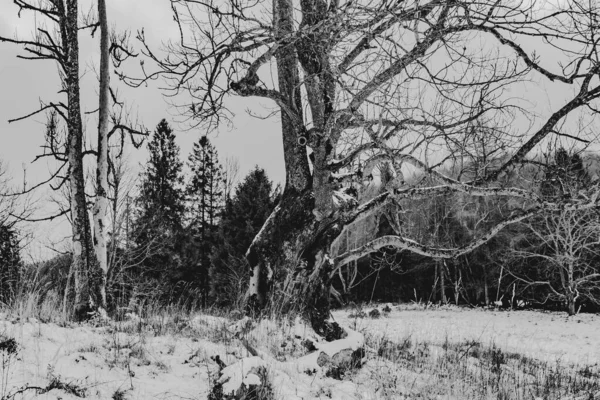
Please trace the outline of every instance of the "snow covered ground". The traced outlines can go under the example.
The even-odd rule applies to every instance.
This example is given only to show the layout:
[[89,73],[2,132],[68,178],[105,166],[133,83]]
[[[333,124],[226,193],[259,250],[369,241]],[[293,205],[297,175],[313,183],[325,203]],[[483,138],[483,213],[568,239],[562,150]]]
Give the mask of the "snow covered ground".
[[[355,314],[355,310],[334,311],[334,316],[339,323],[361,330],[384,336],[393,340],[400,340],[409,337],[416,341],[437,343],[442,344],[447,340],[456,343],[475,340],[487,345],[494,345],[506,351],[514,352],[551,362],[560,361],[568,363],[591,364],[600,363],[600,315],[590,314],[580,314],[569,318],[565,312],[511,311],[472,309],[449,306],[426,309],[420,306],[406,305],[393,308],[389,316],[377,319],[365,318],[353,318],[348,315]],[[367,312],[373,308],[366,307]]]
[[[223,346],[196,339],[168,336],[154,336],[151,332],[127,334],[104,327],[60,327],[54,324],[0,322],[0,337],[10,337],[15,339],[19,346],[18,356],[14,359],[8,359],[0,368],[3,375],[0,384],[0,398],[27,387],[46,387],[53,378],[67,385],[85,389],[86,398],[108,399],[117,398],[119,392],[128,393],[127,399],[188,399],[205,398],[208,392],[209,385],[206,365],[201,365],[211,350],[217,352],[226,350]],[[41,395],[36,390],[28,389],[14,399],[74,399],[78,397],[67,390],[57,388]],[[203,354],[194,362],[187,361],[198,351]]]
[[[421,307],[400,306],[376,319],[351,317],[355,310],[339,310],[332,314],[340,324],[370,336],[370,345],[383,338],[400,344],[410,339],[411,355],[394,361],[382,356],[375,347],[367,351],[367,362],[363,367],[339,380],[317,374],[310,375],[292,367],[307,353],[298,339],[311,338],[310,329],[293,322],[285,324],[266,321],[250,326],[239,324],[232,330],[232,321],[221,317],[199,316],[165,322],[136,320],[99,326],[43,324],[34,319],[17,320],[0,312],[0,400],[41,399],[76,399],[83,395],[92,399],[207,399],[217,369],[216,355],[228,366],[250,355],[248,346],[253,347],[266,363],[275,399],[409,399],[413,398],[466,399],[496,398],[500,387],[481,394],[488,381],[467,387],[460,387],[465,375],[450,376],[453,359],[446,356],[443,367],[426,350],[421,357],[413,355],[424,349],[442,349],[445,343],[481,343],[482,348],[496,346],[504,351],[518,353],[546,361],[578,364],[577,372],[586,365],[592,365],[596,375],[600,361],[600,316],[584,314],[569,318],[564,313],[545,313],[530,311],[490,311],[445,307],[425,310]],[[470,354],[462,362],[465,370],[475,369],[473,376],[497,377],[500,383],[500,374],[482,373],[483,363]],[[11,355],[1,344],[12,338],[18,346],[18,353]],[[536,398],[536,396],[510,396],[504,398]]]

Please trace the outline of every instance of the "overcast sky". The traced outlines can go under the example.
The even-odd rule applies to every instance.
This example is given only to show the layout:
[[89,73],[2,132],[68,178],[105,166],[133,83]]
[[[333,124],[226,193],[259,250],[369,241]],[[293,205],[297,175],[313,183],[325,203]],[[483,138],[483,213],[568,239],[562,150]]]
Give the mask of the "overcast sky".
[[[40,98],[47,101],[65,99],[56,93],[60,90],[56,65],[50,61],[30,61],[19,59],[15,56],[25,53],[14,44],[0,43],[0,158],[9,164],[10,170],[16,181],[23,182],[23,168],[27,169],[27,183],[32,185],[46,178],[53,165],[44,160],[31,164],[32,160],[41,152],[40,147],[43,143],[45,115],[41,114],[28,120],[9,124],[8,120],[30,113],[38,107]],[[224,127],[210,136],[218,151],[221,159],[231,155],[239,160],[241,178],[255,165],[265,168],[270,178],[277,182],[284,182],[283,156],[278,117],[265,121],[248,116],[245,110],[248,105],[261,106],[259,101],[248,102],[244,99],[230,101],[232,109],[236,115],[233,128]],[[109,21],[119,30],[130,29],[133,33],[144,27],[147,38],[157,47],[176,33],[168,0],[107,0]],[[162,117],[169,120],[177,134],[177,141],[181,149],[182,158],[186,159],[195,141],[205,132],[198,129],[186,130],[186,126],[178,125],[176,111],[170,108],[163,98],[157,86],[135,89],[121,87],[123,96],[147,128],[153,130]],[[83,76],[83,111],[97,109],[97,81],[92,66],[97,64],[97,42],[89,38],[89,33],[81,33],[81,72]],[[11,0],[0,0],[0,36],[11,36],[18,34],[22,39],[31,34],[35,21],[25,12],[20,19],[17,15],[18,9]],[[70,229],[66,222],[60,223],[53,222],[35,226],[35,239],[29,247],[28,252],[33,258],[44,257],[50,254],[47,248],[65,238]],[[38,192],[39,217],[48,214],[53,208],[43,202],[52,194],[47,190]],[[131,163],[135,166],[143,165],[147,156],[145,147],[141,150],[131,150]],[[88,140],[92,140],[96,117],[88,117]],[[79,2],[84,10],[89,1]],[[273,106],[265,101],[263,105]]]

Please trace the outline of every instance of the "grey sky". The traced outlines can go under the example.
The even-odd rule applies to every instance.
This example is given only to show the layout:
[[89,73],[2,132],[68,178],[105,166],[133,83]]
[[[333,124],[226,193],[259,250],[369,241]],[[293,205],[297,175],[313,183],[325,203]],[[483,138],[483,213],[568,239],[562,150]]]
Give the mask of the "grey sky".
[[[56,100],[62,98],[57,93],[59,86],[56,66],[51,61],[30,61],[18,59],[15,55],[24,53],[15,45],[0,42],[0,158],[9,163],[10,170],[16,181],[22,182],[24,166],[27,170],[27,182],[31,185],[48,177],[48,169],[52,167],[52,163],[44,160],[31,164],[36,155],[40,154],[43,137],[45,116],[41,114],[29,120],[8,124],[8,120],[30,113],[39,107],[39,99]],[[211,136],[222,160],[229,155],[239,159],[241,177],[255,165],[265,168],[270,178],[277,182],[283,182],[285,175],[278,117],[265,121],[248,116],[245,109],[249,104],[260,106],[259,101],[231,100],[231,107],[236,116],[231,130],[225,126]],[[119,30],[130,29],[133,33],[143,27],[147,37],[158,47],[161,41],[165,41],[176,33],[168,0],[107,0],[109,19]],[[161,118],[169,120],[177,133],[177,141],[181,148],[182,158],[186,159],[194,143],[204,131],[197,129],[188,131],[173,121],[177,119],[176,113],[163,99],[157,86],[137,89],[126,88],[121,85],[122,96],[149,130],[153,130]],[[83,75],[82,99],[84,112],[97,108],[96,87],[96,77],[92,67],[97,62],[97,44],[84,32],[81,37],[81,71]],[[0,35],[12,36],[17,32],[23,39],[33,31],[34,20],[23,13],[24,18],[17,18],[18,9],[11,0],[0,0]],[[48,253],[46,246],[59,240],[69,233],[69,225],[63,222],[36,226],[34,242],[30,245],[29,252],[34,257],[45,257]],[[37,194],[40,217],[53,208],[43,202],[52,194],[46,189]],[[146,148],[138,150],[131,150],[131,165],[138,165],[146,160]],[[87,120],[88,142],[92,142],[95,117],[91,116]],[[82,10],[89,6],[89,0],[80,1]],[[263,101],[262,105],[273,106]],[[131,44],[138,45],[133,39]]]

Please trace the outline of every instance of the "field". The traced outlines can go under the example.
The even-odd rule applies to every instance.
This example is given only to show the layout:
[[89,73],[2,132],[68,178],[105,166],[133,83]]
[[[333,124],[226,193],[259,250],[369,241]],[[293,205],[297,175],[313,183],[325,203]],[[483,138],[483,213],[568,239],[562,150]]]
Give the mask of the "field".
[[143,319],[133,315],[123,322],[99,321],[95,324],[81,325],[47,322],[8,313],[0,314],[0,400],[39,399],[204,399],[208,397],[221,361],[229,365],[246,356],[257,355],[268,365],[262,379],[269,382],[268,388],[252,398],[308,399],[600,399],[600,316],[588,314],[567,318],[566,314],[531,311],[476,310],[453,307],[426,308],[419,305],[393,306],[377,318],[366,316],[373,308],[337,310],[332,315],[340,324],[364,334],[367,345],[363,366],[334,378],[318,374],[306,374],[293,362],[306,353],[302,340],[315,334],[298,320],[265,320],[251,325],[240,335],[233,334],[230,327],[235,321],[229,316],[186,315],[172,311],[148,315]]

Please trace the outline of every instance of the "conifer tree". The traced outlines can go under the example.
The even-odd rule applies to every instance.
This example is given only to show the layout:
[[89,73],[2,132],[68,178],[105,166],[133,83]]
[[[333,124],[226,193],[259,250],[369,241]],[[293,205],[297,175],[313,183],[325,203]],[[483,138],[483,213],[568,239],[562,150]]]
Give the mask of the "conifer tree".
[[210,255],[216,238],[217,224],[220,211],[223,205],[224,183],[223,169],[219,162],[217,150],[210,142],[207,136],[202,136],[194,145],[193,150],[188,159],[191,172],[191,178],[187,186],[187,192],[189,204],[189,214],[190,222],[188,229],[192,244],[197,251],[194,258],[191,274],[200,288],[203,306],[206,306],[209,289],[209,279]]
[[148,145],[150,156],[140,189],[139,203],[141,211],[141,218],[151,220],[160,220],[163,227],[176,230],[181,228],[184,209],[184,195],[182,189],[183,180],[182,165],[179,154],[179,148],[175,142],[175,135],[164,118],[158,125],[151,140]]
[[[145,258],[142,262],[144,275],[157,279],[163,278],[169,268],[168,277],[172,280],[177,278],[176,271],[179,267],[178,246],[182,228],[182,224],[185,208],[184,201],[182,163],[179,156],[179,148],[175,142],[175,135],[164,118],[158,125],[148,146],[150,156],[145,170],[142,174],[142,181],[140,185],[140,193],[137,199],[138,213],[133,229],[134,239],[138,247],[144,250],[136,252]],[[161,279],[161,283],[169,283],[165,280]]]
[[219,224],[217,244],[212,254],[212,265],[210,270],[211,298],[215,303],[221,306],[231,305],[241,297],[247,284],[249,267],[245,258],[245,254],[252,240],[275,206],[278,197],[277,190],[274,191],[272,183],[263,169],[255,167],[237,187],[233,199],[227,199]]

